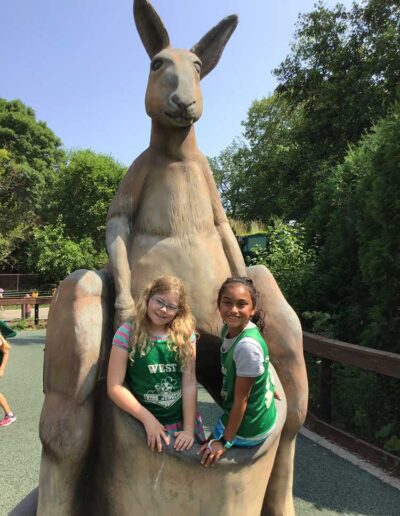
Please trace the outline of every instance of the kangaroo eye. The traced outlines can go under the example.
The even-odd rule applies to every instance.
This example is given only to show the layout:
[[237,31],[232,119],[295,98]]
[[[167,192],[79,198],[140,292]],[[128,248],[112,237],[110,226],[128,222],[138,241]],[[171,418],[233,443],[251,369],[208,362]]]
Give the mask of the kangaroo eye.
[[151,69],[152,71],[156,71],[162,67],[163,61],[159,58],[151,62]]
[[199,73],[201,72],[202,64],[200,61],[195,61],[194,64],[194,66],[197,72]]

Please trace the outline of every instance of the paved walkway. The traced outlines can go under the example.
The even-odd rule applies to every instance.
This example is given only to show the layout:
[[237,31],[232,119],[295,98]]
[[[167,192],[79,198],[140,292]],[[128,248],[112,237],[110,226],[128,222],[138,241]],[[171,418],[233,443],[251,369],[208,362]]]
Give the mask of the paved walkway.
[[[18,417],[17,423],[5,428],[0,428],[0,477],[1,481],[0,496],[0,516],[5,515],[38,484],[39,467],[41,447],[38,435],[38,428],[41,406],[43,401],[42,386],[42,367],[45,330],[21,332],[11,340],[12,347],[8,369],[0,384],[1,390],[5,395]],[[320,515],[324,516],[345,515],[400,516],[400,491],[363,471],[303,436],[299,436],[296,457],[296,467],[294,489],[297,516]],[[202,388],[199,395],[199,408],[203,414],[206,426],[210,428],[219,410]]]
[[[0,310],[0,319],[5,320],[3,321],[9,322],[21,318],[21,309],[15,309],[11,310],[6,308],[8,307],[4,307],[3,306],[4,310]],[[44,307],[39,305],[39,318],[42,319],[47,319],[49,308],[50,307],[44,306]],[[31,319],[33,319],[33,314],[34,312],[32,308],[32,314]]]

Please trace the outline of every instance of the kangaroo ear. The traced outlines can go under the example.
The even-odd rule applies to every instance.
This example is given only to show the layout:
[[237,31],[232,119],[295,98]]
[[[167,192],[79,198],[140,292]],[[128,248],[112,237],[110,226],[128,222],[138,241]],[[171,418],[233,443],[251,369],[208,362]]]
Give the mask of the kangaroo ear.
[[236,28],[238,23],[238,18],[236,15],[232,15],[225,18],[205,35],[190,51],[198,56],[202,60],[201,78],[207,75],[216,66],[229,39]]
[[134,0],[133,10],[135,23],[142,42],[150,58],[165,48],[169,46],[170,42],[168,33],[161,19],[153,7],[148,0]]

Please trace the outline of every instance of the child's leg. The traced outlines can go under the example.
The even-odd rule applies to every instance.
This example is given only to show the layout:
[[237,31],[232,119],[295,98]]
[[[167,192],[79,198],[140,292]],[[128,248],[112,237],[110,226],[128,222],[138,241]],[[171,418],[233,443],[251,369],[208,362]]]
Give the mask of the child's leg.
[[[194,433],[195,441],[199,444],[203,444],[206,440],[205,435],[202,418],[200,413],[196,411],[195,424],[195,435]],[[171,436],[173,436],[175,432],[183,430],[183,420],[178,422],[164,425],[168,434]]]
[[11,413],[12,413],[10,406],[8,404],[6,399],[3,394],[0,393],[0,405],[3,410],[4,410],[6,416],[7,415]]

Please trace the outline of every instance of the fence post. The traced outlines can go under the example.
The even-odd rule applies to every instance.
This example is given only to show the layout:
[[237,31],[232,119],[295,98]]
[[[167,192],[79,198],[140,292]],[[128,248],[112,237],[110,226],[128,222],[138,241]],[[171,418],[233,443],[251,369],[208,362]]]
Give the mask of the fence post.
[[319,367],[318,390],[318,395],[317,404],[318,414],[320,418],[329,423],[331,422],[331,380],[332,370],[331,372],[332,362],[326,359],[321,359]]

